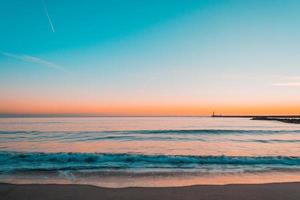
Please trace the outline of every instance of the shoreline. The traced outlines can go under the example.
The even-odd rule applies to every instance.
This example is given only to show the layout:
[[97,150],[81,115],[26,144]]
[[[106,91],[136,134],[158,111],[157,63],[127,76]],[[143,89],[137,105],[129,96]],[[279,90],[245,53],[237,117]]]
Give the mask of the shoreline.
[[140,187],[118,188],[107,188],[88,185],[76,185],[68,184],[64,185],[56,184],[19,184],[12,184],[0,183],[0,196],[2,200],[21,200],[25,199],[38,200],[42,199],[47,200],[57,199],[61,200],[72,199],[72,200],[87,199],[91,200],[98,199],[108,199],[112,200],[117,199],[131,200],[138,199],[153,200],[157,199],[176,200],[182,199],[189,200],[215,200],[219,199],[226,200],[236,200],[240,199],[247,200],[266,200],[270,199],[275,200],[280,200],[285,199],[289,200],[300,199],[300,182],[291,182],[289,183],[250,184],[240,184],[218,185],[198,185],[179,187]]

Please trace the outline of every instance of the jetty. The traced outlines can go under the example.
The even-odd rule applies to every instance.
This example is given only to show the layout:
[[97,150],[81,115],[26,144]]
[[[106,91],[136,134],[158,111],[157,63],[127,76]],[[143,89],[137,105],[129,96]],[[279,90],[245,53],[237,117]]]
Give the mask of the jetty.
[[300,124],[300,115],[218,115],[213,112],[214,113],[210,116],[216,118],[248,118],[252,120],[260,120],[277,121],[287,123]]

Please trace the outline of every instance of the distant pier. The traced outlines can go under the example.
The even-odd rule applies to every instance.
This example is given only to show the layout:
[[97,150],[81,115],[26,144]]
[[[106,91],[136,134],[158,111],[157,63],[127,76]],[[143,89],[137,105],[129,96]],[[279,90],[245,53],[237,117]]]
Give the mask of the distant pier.
[[216,118],[249,118],[252,120],[263,120],[274,121],[278,121],[286,123],[300,124],[300,115],[263,115],[259,116],[255,115],[218,115],[214,113],[210,116]]

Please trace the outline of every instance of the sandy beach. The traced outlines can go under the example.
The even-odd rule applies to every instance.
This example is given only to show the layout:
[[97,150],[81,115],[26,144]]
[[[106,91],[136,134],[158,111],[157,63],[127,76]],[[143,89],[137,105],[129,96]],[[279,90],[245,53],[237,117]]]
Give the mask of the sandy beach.
[[300,200],[300,56],[299,39],[300,0],[214,0],[140,0],[119,0],[115,1],[95,0],[0,0],[0,182],[0,200],[186,200]]
[[240,199],[247,200],[300,200],[300,183],[274,183],[270,184],[262,184],[228,185],[218,186],[208,185],[177,187],[155,188],[138,188],[140,187],[132,188],[102,188],[94,186],[84,185],[30,185],[0,184],[0,200],[24,200],[28,199],[33,200],[53,200],[51,199],[60,200],[65,200],[69,199],[76,200],[87,199],[91,200],[98,199],[112,200],[116,199],[133,200],[137,199],[152,200],[158,199],[171,200],[177,200],[181,199],[190,200],[220,200],[218,199],[227,200],[236,200]]

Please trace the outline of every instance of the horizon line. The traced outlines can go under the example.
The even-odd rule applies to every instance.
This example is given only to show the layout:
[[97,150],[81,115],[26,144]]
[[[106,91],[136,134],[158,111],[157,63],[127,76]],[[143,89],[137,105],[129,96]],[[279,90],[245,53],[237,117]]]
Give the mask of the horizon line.
[[212,115],[109,115],[101,114],[70,114],[66,113],[60,114],[32,114],[28,113],[24,114],[14,114],[0,113],[0,118],[16,118],[21,117],[19,118],[24,118],[29,117],[27,118],[34,117],[75,117],[73,118],[80,117],[209,117]]
[[299,115],[295,114],[284,114],[280,115],[260,114],[252,114],[254,115],[248,114],[224,114],[226,115],[219,114],[203,115],[124,115],[94,114],[82,114],[62,113],[55,113],[51,114],[47,113],[36,114],[32,113],[0,113],[0,118],[56,118],[54,117],[60,118],[67,117],[71,118],[90,117],[222,117],[240,117],[244,118],[259,117],[300,117],[300,113]]

